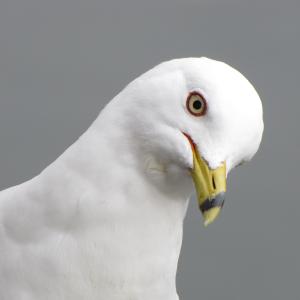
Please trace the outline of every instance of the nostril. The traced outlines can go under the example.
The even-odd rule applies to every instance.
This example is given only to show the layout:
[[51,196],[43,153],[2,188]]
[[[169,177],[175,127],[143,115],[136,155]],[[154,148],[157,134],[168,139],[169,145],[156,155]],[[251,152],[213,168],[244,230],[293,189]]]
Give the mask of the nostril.
[[212,176],[212,184],[214,189],[216,189],[216,184],[215,183],[214,176]]

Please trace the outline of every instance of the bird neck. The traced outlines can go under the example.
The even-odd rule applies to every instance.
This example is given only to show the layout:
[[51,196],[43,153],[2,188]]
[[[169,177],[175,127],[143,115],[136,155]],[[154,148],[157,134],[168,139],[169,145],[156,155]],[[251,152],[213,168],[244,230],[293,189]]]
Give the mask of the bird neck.
[[[59,188],[53,194],[51,205],[56,207],[55,224],[67,224],[69,230],[74,231],[77,237],[81,255],[88,261],[89,270],[80,270],[88,273],[88,277],[98,284],[99,294],[106,295],[106,299],[122,299],[126,298],[149,299],[177,299],[175,283],[178,259],[181,247],[183,223],[187,207],[189,194],[191,187],[186,179],[170,180],[167,172],[160,168],[153,172],[153,168],[148,168],[155,163],[155,157],[143,154],[134,142],[133,138],[122,124],[112,126],[100,118],[67,151],[50,167],[44,172],[44,176]],[[66,191],[62,200],[61,192],[62,188]],[[61,171],[58,179],[57,169]],[[75,232],[80,231],[80,235]]]

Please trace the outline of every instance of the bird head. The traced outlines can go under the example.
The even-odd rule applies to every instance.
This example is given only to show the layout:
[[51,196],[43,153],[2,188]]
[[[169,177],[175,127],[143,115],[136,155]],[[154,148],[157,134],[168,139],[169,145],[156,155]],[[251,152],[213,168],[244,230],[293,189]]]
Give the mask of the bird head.
[[263,121],[261,100],[251,83],[240,73],[225,63],[202,57],[177,59],[162,63],[144,74],[129,84],[115,100],[115,106],[123,115],[126,125],[130,129],[135,140],[139,141],[141,151],[147,157],[151,157],[152,168],[170,178],[176,177],[177,183],[189,181],[194,183],[199,206],[204,218],[204,225],[211,223],[218,215],[223,205],[226,189],[226,179],[230,170],[242,163],[251,159],[258,149],[262,137],[263,127]]

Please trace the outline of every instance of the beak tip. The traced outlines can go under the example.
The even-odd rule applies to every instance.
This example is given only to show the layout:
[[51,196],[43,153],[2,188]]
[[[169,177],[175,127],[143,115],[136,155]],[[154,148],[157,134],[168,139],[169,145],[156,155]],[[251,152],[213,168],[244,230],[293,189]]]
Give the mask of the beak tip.
[[204,212],[203,211],[204,225],[206,227],[214,221],[218,216],[220,214],[221,208],[220,206],[215,206],[217,207],[212,207],[212,208]]
[[206,227],[212,222],[210,220],[204,220],[204,227]]

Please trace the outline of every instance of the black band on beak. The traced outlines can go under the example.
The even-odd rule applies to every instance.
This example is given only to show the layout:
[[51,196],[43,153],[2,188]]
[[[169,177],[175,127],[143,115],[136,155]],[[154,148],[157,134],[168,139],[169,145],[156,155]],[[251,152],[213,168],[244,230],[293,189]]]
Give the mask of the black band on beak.
[[211,199],[206,199],[199,207],[202,213],[209,210],[214,207],[220,207],[222,208],[224,204],[225,198],[225,194],[226,193],[222,192],[217,195],[216,196],[215,198]]

